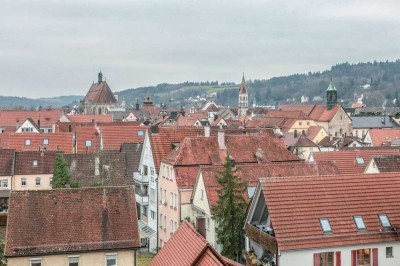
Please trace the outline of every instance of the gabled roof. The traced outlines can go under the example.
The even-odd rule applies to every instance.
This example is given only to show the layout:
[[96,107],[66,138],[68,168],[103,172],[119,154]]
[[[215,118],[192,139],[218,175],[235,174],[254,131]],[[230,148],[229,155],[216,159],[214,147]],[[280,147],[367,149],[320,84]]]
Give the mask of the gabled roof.
[[[331,161],[335,162],[341,174],[360,174],[364,173],[364,171],[372,156],[385,155],[399,155],[400,153],[398,149],[375,150],[371,150],[363,149],[361,150],[356,149],[352,150],[344,150],[336,151],[318,152],[313,154],[313,157],[316,162]],[[363,158],[358,160],[361,162],[357,162],[357,158]]]
[[155,165],[157,174],[159,170],[162,158],[166,157],[174,148],[176,144],[179,144],[186,137],[195,137],[202,134],[204,135],[204,130],[198,128],[192,127],[158,127],[158,132],[153,133],[150,129],[148,132],[149,137]]
[[386,155],[388,156],[373,156],[373,160],[374,160],[376,166],[381,173],[384,172],[400,172],[400,155],[390,155],[392,156]]
[[78,154],[64,154],[63,156],[68,165],[72,180],[78,182],[81,187],[95,186],[97,184],[107,186],[133,185],[133,173],[130,179],[127,178],[126,173],[126,167],[127,163],[125,154],[118,151],[99,151],[98,153]]
[[272,110],[268,110],[267,115],[266,113],[265,117],[270,118],[288,118],[300,120],[313,120],[303,112],[300,110],[288,111],[278,110],[274,110],[270,109]]
[[[63,133],[40,133],[36,134],[28,133],[2,133],[0,137],[0,146],[3,148],[15,149],[17,151],[38,151],[41,147],[45,150],[50,151],[62,151],[66,153],[72,153],[74,144],[73,137],[73,133]],[[43,141],[47,139],[49,144],[44,145]],[[30,140],[30,145],[26,145],[26,140]]]
[[[10,257],[82,252],[106,250],[135,249],[140,247],[134,187],[99,187],[95,188],[42,190],[38,191],[11,191],[8,219],[5,252],[5,256]],[[21,234],[21,228],[30,234]]]
[[370,134],[373,146],[380,146],[389,144],[390,146],[390,142],[397,139],[400,139],[400,128],[394,128],[392,129],[371,129],[369,130],[369,134]]
[[331,110],[327,110],[327,106],[323,105],[308,105],[298,104],[295,104],[291,105],[285,105],[281,106],[281,110],[288,111],[295,111],[295,110],[304,112],[304,113],[312,119],[316,121],[323,122],[328,122],[332,120],[336,114],[342,107],[338,105],[333,106]]
[[[288,250],[317,248],[350,245],[358,245],[391,241],[400,241],[400,234],[393,230],[383,230],[377,214],[386,214],[394,228],[400,225],[399,205],[400,183],[400,173],[386,173],[384,174],[369,174],[322,176],[303,177],[271,178],[260,179],[260,184],[271,220],[271,224],[280,250]],[[358,231],[352,216],[362,216],[368,230]],[[332,233],[323,233],[320,223],[320,218],[328,218],[331,226]]]
[[307,137],[311,140],[314,140],[316,136],[320,133],[321,130],[325,130],[326,131],[323,127],[319,126],[310,126],[308,129],[307,133]]
[[[312,163],[306,162],[294,162],[286,163],[282,163],[253,164],[243,165],[237,165],[235,174],[248,182],[248,187],[255,187],[261,177],[309,176],[328,175],[340,174],[336,166],[333,162]],[[201,172],[209,204],[211,206],[216,204],[219,198],[217,190],[222,188],[217,181],[218,172],[222,172],[224,170],[223,166],[201,166],[200,170]],[[245,199],[249,200],[248,195],[244,195]]]
[[1,149],[0,147],[0,176],[9,176],[13,175],[13,171],[15,151],[14,149]]
[[63,112],[59,109],[54,109],[52,110],[30,111],[0,110],[0,127],[16,127],[17,123],[20,125],[29,118],[36,122],[40,119],[41,126],[50,126],[54,124],[61,116]]
[[176,126],[183,127],[188,127],[195,126],[195,123],[200,120],[196,119],[198,118],[189,117],[179,116],[175,123]]
[[91,87],[86,95],[84,99],[84,101],[92,104],[101,103],[117,103],[117,101],[108,85],[106,81],[103,81],[99,83],[93,83]]
[[150,266],[192,266],[196,265],[201,266],[212,266],[216,265],[227,266],[239,266],[240,264],[230,260],[217,253],[211,246],[193,227],[190,223],[184,220],[177,230],[150,263]]
[[177,186],[180,189],[193,189],[193,188],[195,184],[198,172],[198,166],[180,166],[172,168],[174,169],[175,178]]
[[102,140],[103,150],[120,150],[122,143],[143,143],[145,134],[147,127],[143,126],[107,126],[100,128],[101,136]]
[[[54,162],[56,157],[59,152],[53,151],[46,151],[42,152],[38,151],[25,151],[23,152],[16,152],[15,165],[15,175],[23,175],[46,174],[52,174],[54,169]],[[36,161],[37,165],[33,164],[33,161]]]
[[226,149],[222,150],[219,148],[218,139],[217,141],[218,136],[187,138],[184,139],[179,147],[172,151],[165,159],[165,161],[174,165],[203,165],[212,164],[214,165],[223,164],[227,153],[238,163],[276,162],[283,161],[297,161],[300,159],[291,153],[280,145],[275,142],[271,137],[265,135],[249,136],[225,135],[225,141]]

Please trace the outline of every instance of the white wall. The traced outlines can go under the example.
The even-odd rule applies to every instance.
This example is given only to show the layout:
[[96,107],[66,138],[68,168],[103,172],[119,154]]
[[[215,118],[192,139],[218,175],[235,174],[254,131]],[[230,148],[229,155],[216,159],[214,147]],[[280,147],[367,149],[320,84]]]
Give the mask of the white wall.
[[[362,245],[346,246],[330,248],[317,249],[313,249],[293,251],[284,251],[280,252],[279,261],[279,266],[308,266],[313,265],[314,256],[313,258],[314,253],[331,252],[341,251],[341,265],[346,266],[351,265],[351,251],[359,249],[367,249],[378,248],[378,265],[385,266],[398,266],[400,261],[400,242],[388,242],[386,243],[368,244]],[[393,247],[393,258],[386,258],[386,247]],[[371,263],[372,266],[372,260]]]

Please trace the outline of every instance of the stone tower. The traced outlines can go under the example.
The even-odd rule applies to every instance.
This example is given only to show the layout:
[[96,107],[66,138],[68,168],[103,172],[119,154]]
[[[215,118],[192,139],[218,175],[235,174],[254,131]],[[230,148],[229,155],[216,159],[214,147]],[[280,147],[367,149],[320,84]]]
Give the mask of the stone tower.
[[331,110],[336,104],[337,106],[337,90],[331,78],[331,81],[326,91],[327,93],[327,110]]
[[244,73],[243,72],[242,82],[239,89],[239,96],[238,101],[239,105],[238,106],[238,114],[239,116],[248,114],[247,113],[248,107],[248,95],[249,89],[245,81]]

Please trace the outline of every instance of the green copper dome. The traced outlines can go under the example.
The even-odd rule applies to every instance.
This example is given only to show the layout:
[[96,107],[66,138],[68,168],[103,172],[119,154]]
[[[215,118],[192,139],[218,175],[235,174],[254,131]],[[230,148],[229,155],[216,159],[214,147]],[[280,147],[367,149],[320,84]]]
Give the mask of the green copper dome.
[[327,89],[327,91],[337,91],[335,86],[333,82],[334,81],[331,81]]

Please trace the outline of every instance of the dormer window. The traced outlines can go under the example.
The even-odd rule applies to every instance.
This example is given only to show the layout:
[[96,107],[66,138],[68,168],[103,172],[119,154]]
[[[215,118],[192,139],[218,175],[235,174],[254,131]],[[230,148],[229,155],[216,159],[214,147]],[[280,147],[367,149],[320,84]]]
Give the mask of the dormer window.
[[367,229],[364,223],[362,216],[354,216],[353,218],[355,222],[356,226],[358,230],[365,230]]
[[320,224],[322,229],[324,233],[330,233],[332,232],[331,227],[329,221],[329,219],[327,218],[321,218],[320,220]]
[[365,164],[365,162],[363,158],[361,157],[356,157],[356,160],[357,164],[361,165],[364,164]]
[[391,228],[391,224],[389,220],[387,215],[385,214],[380,214],[378,215],[380,220],[380,221],[383,228]]
[[42,144],[44,145],[48,145],[49,143],[49,139],[43,139]]

